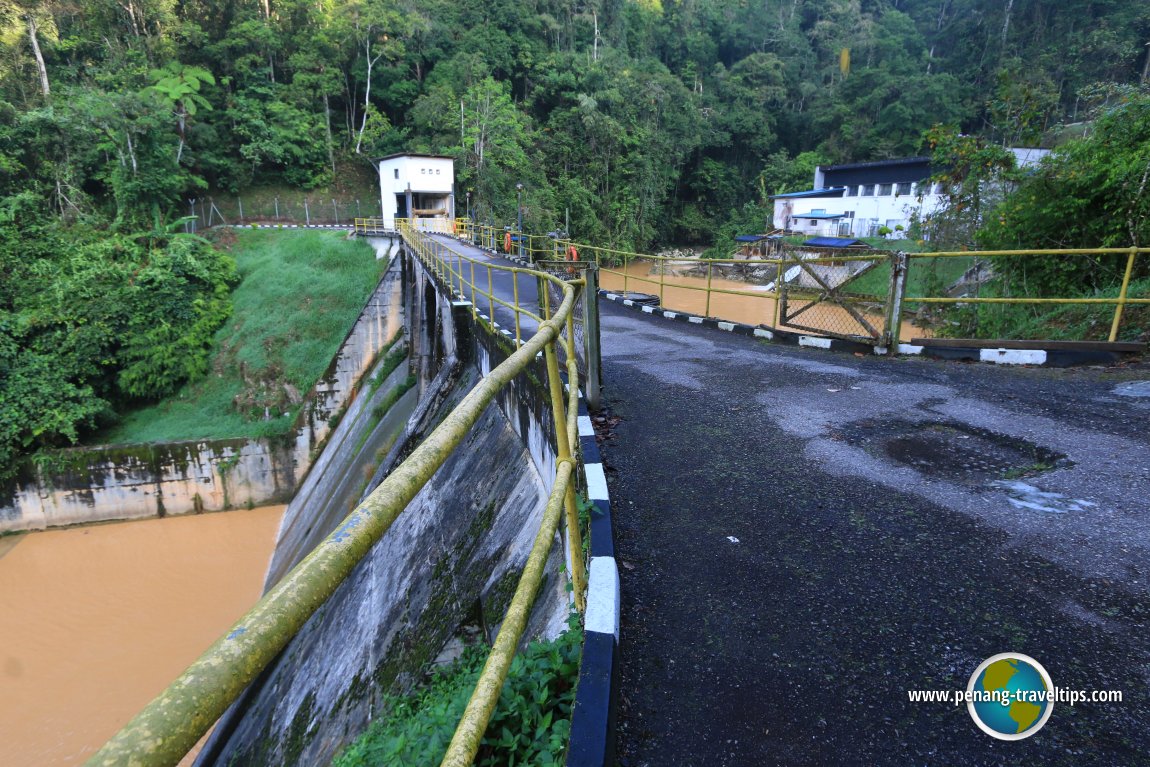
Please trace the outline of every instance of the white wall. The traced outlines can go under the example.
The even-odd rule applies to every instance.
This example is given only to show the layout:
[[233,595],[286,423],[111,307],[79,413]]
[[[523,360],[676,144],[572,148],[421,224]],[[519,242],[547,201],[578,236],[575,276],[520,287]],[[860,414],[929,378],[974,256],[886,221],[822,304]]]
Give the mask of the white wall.
[[447,217],[454,217],[453,199],[452,192],[454,183],[453,160],[449,158],[427,157],[406,155],[379,161],[381,200],[385,227],[393,228],[397,210],[396,195],[404,195],[409,188],[415,194],[435,195],[448,211]]
[[[788,212],[790,217],[790,229],[806,234],[837,235],[839,222],[819,221],[815,227],[810,227],[810,219],[802,219],[803,214],[821,210],[827,213],[836,214],[854,212],[854,218],[850,222],[850,236],[856,237],[869,236],[871,230],[883,226],[893,229],[898,225],[908,228],[913,214],[917,211],[920,218],[934,213],[942,203],[942,195],[933,193],[933,188],[922,184],[923,197],[919,199],[919,185],[913,183],[910,194],[898,195],[879,195],[874,193],[865,196],[858,196],[859,187],[853,187],[854,195],[847,197],[776,198],[774,202],[773,224],[775,228],[786,228]],[[879,190],[878,185],[874,185],[874,192]]]

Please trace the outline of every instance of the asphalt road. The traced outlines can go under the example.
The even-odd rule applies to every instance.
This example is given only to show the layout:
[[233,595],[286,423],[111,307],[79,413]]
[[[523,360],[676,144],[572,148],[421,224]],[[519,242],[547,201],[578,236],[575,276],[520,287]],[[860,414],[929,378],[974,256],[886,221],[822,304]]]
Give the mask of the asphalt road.
[[[512,309],[495,302],[499,299],[513,306],[518,295],[519,304],[539,311],[538,285],[535,277],[510,271],[518,265],[449,236],[443,235],[431,235],[432,239],[445,244],[450,250],[443,258],[458,274],[462,270],[464,281],[463,289],[466,299],[472,301],[480,312],[494,317],[496,322],[514,336],[516,329],[516,314]],[[519,337],[525,341],[538,330],[538,323],[524,315],[519,315]],[[473,261],[463,261],[455,254],[462,254]]]
[[[604,444],[623,588],[620,765],[652,765],[1150,765],[1150,397],[1124,396],[1150,390],[1148,365],[1078,370],[1018,369],[912,359],[890,360],[792,348],[640,314],[603,301],[602,332],[606,402],[620,421]],[[1059,688],[1123,691],[1123,703],[1058,705],[1044,728],[1026,741],[1000,742],[979,731],[963,706],[908,702],[908,690],[963,690],[981,660],[1011,650],[1041,661]]]

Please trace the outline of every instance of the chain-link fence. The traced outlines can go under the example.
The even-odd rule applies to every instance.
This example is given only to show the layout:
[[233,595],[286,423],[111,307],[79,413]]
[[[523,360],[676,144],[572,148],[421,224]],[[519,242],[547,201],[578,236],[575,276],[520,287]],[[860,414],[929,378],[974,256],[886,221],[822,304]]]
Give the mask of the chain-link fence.
[[383,217],[381,202],[379,196],[357,199],[300,195],[209,197],[190,199],[185,202],[184,215],[189,216],[185,230],[194,231],[220,225],[243,225],[276,224],[306,226],[345,226],[351,229],[356,218]]
[[869,290],[861,278],[888,263],[888,255],[863,251],[858,253],[805,251],[798,249],[786,249],[781,254],[778,326],[807,330],[821,334],[874,343],[879,341],[885,329],[887,296],[885,280]]

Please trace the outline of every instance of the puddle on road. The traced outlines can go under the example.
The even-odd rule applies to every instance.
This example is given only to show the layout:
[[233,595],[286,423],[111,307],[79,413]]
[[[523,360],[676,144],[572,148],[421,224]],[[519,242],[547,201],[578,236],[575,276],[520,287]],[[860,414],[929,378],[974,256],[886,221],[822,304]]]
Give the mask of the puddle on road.
[[1043,491],[1032,485],[1019,481],[1004,481],[992,481],[991,485],[1005,490],[1008,496],[1007,501],[1016,508],[1052,513],[1062,513],[1086,511],[1098,505],[1092,502],[1071,498],[1062,494]]
[[942,421],[914,423],[905,421],[860,421],[836,431],[834,437],[872,453],[884,456],[909,466],[925,476],[945,479],[963,484],[983,486],[989,481],[1013,480],[1072,465],[1064,455],[1025,440],[956,422]]
[[1120,396],[1136,398],[1150,398],[1150,381],[1133,381],[1121,384],[1113,389],[1113,393]]

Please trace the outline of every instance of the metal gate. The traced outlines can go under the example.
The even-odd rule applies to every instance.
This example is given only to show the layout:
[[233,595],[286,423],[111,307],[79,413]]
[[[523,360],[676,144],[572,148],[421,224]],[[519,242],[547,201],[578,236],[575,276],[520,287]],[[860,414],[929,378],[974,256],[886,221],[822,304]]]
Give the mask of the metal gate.
[[884,342],[888,301],[886,296],[850,291],[849,287],[865,274],[871,273],[882,264],[889,263],[889,255],[863,252],[848,253],[841,250],[827,253],[798,249],[786,249],[780,254],[779,305],[778,326],[806,330],[821,335],[879,345]]

